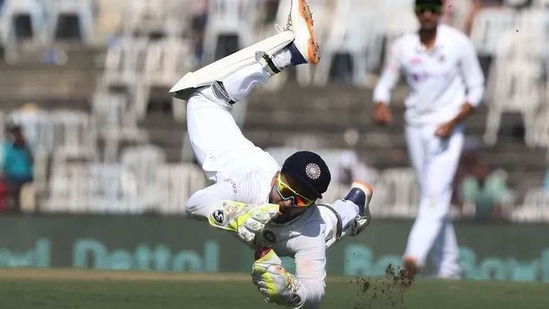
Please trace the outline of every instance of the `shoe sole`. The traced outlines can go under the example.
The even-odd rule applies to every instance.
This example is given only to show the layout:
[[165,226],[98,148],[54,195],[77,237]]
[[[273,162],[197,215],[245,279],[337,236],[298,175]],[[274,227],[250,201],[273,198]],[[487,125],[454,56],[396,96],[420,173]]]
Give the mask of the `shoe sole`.
[[320,60],[320,48],[315,36],[314,28],[314,24],[311,11],[308,3],[304,0],[297,0],[299,4],[298,10],[301,17],[305,20],[310,36],[308,43],[308,53],[309,63],[313,64],[317,64]]

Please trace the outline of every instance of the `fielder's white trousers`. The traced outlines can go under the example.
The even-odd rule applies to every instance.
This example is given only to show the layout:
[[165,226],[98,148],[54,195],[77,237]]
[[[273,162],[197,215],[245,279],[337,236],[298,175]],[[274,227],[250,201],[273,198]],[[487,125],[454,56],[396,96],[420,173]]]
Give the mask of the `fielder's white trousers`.
[[420,197],[418,214],[410,232],[404,257],[413,257],[422,267],[425,263],[426,259],[430,253],[435,270],[435,276],[448,278],[459,276],[460,271],[458,246],[453,225],[449,214],[450,210],[452,191],[452,184],[464,142],[463,126],[457,126],[451,136],[447,139],[439,139],[433,134],[438,126],[430,125],[424,126],[406,126],[406,134],[409,154],[420,186]]

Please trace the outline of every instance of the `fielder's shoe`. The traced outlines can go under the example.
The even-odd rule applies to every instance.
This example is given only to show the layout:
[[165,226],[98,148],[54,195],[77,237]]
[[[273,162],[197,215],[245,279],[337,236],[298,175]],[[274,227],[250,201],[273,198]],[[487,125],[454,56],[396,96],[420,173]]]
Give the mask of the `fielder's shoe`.
[[353,235],[356,235],[363,231],[371,222],[371,218],[369,206],[373,193],[371,185],[361,181],[356,180],[352,183],[351,188],[347,194],[344,199],[352,202],[359,207],[359,212],[355,220],[357,225],[353,231]]
[[291,63],[295,65],[307,63],[316,64],[320,61],[320,48],[315,36],[312,15],[308,3],[304,0],[291,0],[291,8],[286,29],[291,30],[295,36],[294,42],[288,46],[292,55]]
[[403,263],[403,265],[402,274],[409,278],[414,279],[417,274],[419,271],[419,266],[416,259],[412,257],[405,257]]

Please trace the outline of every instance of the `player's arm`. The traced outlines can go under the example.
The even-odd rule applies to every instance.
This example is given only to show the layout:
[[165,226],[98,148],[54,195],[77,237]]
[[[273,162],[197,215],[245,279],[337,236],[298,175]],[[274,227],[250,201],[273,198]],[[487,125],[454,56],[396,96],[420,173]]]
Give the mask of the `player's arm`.
[[435,135],[442,138],[448,137],[451,133],[456,125],[460,123],[470,116],[481,103],[484,93],[485,88],[484,83],[484,78],[477,54],[473,44],[468,39],[464,39],[464,43],[460,51],[461,53],[461,62],[460,64],[463,77],[467,90],[466,99],[457,115],[456,115],[449,121],[443,124],[436,130]]
[[233,233],[247,244],[251,245],[255,239],[256,234],[262,230],[265,224],[277,215],[280,207],[276,204],[252,205],[236,201],[232,186],[229,182],[218,182],[193,194],[187,202],[186,209],[187,214],[191,215],[200,220],[204,220],[208,221],[210,225]]
[[290,273],[282,267],[280,259],[273,250],[263,252],[263,256],[254,262],[252,273],[252,280],[267,301],[276,303],[282,306],[290,308],[318,308],[325,294],[325,281],[326,273],[325,268],[326,262],[324,241],[316,241],[317,238],[305,237],[312,242],[308,246],[295,255],[296,275]]
[[400,78],[400,57],[401,41],[397,41],[393,46],[384,65],[381,77],[380,78],[374,89],[373,96],[373,100],[376,105],[374,110],[373,117],[374,122],[379,125],[384,125],[392,121],[392,114],[388,106],[391,99],[391,91],[394,87]]
[[209,216],[216,208],[215,204],[219,201],[224,200],[230,200],[234,199],[234,194],[230,185],[226,182],[219,182],[195,192],[187,201],[185,208],[186,213],[200,220],[208,220]]
[[479,106],[483,98],[485,89],[485,79],[478,58],[476,51],[474,46],[468,38],[465,38],[465,41],[461,50],[462,55],[461,62],[461,67],[462,73],[467,90],[466,100],[465,104],[468,104],[475,108]]

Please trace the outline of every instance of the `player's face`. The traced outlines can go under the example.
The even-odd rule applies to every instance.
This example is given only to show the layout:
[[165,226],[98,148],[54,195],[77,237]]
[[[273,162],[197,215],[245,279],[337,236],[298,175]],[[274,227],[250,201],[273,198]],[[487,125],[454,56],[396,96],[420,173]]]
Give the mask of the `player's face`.
[[276,219],[276,221],[283,222],[291,219],[303,213],[308,207],[314,203],[315,199],[310,199],[298,193],[299,187],[292,179],[283,175],[278,172],[273,178],[271,184],[272,188],[270,193],[269,202],[280,205],[280,213]]
[[435,30],[438,24],[439,19],[442,13],[442,6],[436,5],[417,5],[415,8],[415,12],[419,22],[421,30],[427,31],[431,31]]

